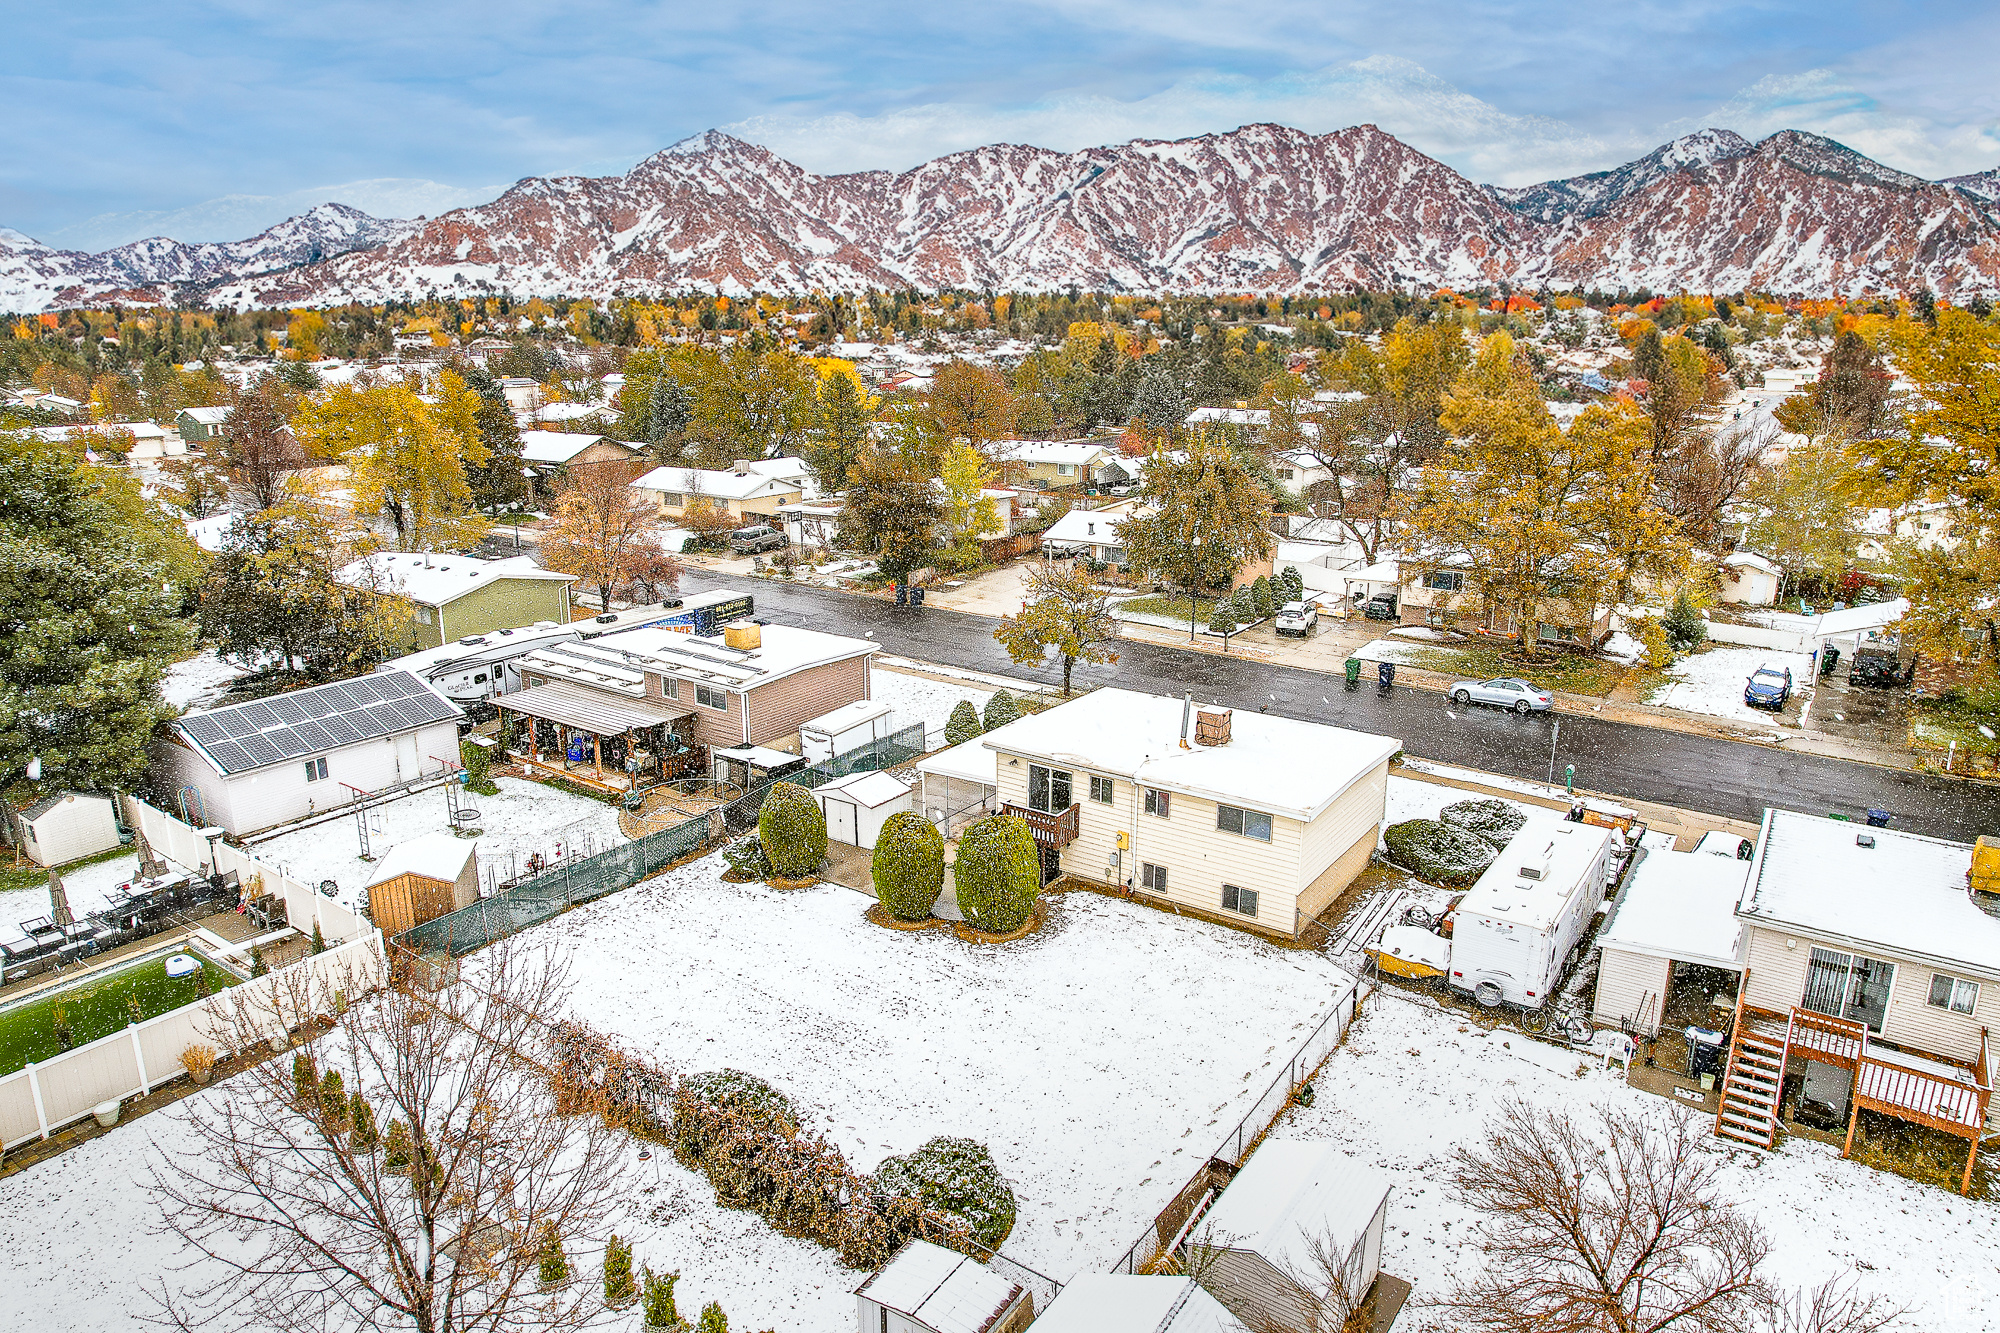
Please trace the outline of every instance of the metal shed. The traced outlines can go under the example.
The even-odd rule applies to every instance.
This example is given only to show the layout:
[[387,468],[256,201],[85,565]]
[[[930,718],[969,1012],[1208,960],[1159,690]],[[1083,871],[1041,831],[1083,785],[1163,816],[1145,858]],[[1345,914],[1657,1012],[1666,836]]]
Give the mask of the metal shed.
[[829,840],[869,850],[874,847],[883,825],[892,815],[913,810],[916,799],[911,787],[889,773],[863,771],[815,788],[813,795],[820,804],[826,820]]
[[911,1241],[857,1289],[857,1333],[1016,1333],[1034,1318],[1033,1301],[1025,1289],[968,1257],[919,1239]]

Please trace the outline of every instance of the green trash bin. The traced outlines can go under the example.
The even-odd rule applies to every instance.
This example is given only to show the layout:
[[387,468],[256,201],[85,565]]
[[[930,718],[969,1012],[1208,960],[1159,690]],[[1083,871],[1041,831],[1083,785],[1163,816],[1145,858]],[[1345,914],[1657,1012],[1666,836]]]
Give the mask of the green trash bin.
[[1362,667],[1362,660],[1356,657],[1351,657],[1345,660],[1345,679],[1350,684],[1358,684]]

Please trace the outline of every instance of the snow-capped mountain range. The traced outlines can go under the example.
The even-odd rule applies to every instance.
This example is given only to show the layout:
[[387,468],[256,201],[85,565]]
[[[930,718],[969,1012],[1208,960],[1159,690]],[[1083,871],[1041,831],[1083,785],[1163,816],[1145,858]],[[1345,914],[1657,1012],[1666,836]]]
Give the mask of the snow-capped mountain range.
[[0,230],[0,308],[30,311],[86,301],[192,299],[239,305],[291,305],[484,291],[605,297],[699,288],[729,292],[961,287],[1292,291],[1495,282],[1720,291],[1754,288],[1819,295],[1909,292],[1926,285],[1946,297],[2000,292],[2000,171],[1934,183],[1895,171],[1824,137],[1787,130],[1755,144],[1725,129],[1693,133],[1615,170],[1519,188],[1482,187],[1370,124],[1319,135],[1268,124],[1176,141],[1140,141],[1067,153],[1013,144],[949,154],[900,173],[812,174],[758,146],[710,130],[653,155],[622,176],[526,178],[491,202],[412,222],[387,221],[329,203],[241,243],[192,245],[151,239],[95,255],[53,250]]

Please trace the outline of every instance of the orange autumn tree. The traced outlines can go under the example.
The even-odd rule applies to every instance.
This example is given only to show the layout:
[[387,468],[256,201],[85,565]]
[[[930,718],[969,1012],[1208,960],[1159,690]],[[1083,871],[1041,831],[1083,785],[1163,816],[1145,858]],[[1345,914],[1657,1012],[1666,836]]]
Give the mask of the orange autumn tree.
[[544,567],[574,576],[599,591],[601,608],[608,612],[612,589],[654,570],[649,562],[658,554],[658,520],[655,508],[628,485],[636,470],[625,466],[595,465],[581,468],[558,495],[553,528],[540,544]]

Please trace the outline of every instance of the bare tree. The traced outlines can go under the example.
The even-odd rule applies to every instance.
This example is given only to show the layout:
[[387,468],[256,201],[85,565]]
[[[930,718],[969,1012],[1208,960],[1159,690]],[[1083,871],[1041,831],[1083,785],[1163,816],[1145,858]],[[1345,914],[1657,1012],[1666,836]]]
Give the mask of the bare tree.
[[1758,1272],[1770,1246],[1760,1227],[1729,1204],[1719,1181],[1726,1159],[1709,1146],[1705,1120],[1670,1108],[1644,1115],[1605,1108],[1594,1117],[1571,1118],[1514,1100],[1488,1125],[1485,1144],[1457,1149],[1451,1185],[1455,1197],[1478,1212],[1486,1265],[1438,1302],[1458,1317],[1460,1329],[1497,1333],[1726,1333],[1873,1333],[1894,1323],[1900,1312],[1831,1285],[1799,1297],[1779,1292]]
[[[1373,1281],[1363,1275],[1366,1235],[1341,1239],[1325,1228],[1305,1234],[1303,1252],[1294,1263],[1281,1256],[1257,1255],[1240,1268],[1229,1260],[1242,1238],[1204,1227],[1187,1241],[1172,1269],[1192,1277],[1254,1333],[1346,1333],[1359,1325]],[[1280,1283],[1270,1282],[1266,1262],[1277,1268]],[[1241,1280],[1246,1270],[1257,1274],[1252,1281]]]
[[[307,983],[258,988],[216,1037],[236,1050],[297,1039],[290,1056],[265,1059],[210,1096],[189,1100],[183,1113],[199,1147],[154,1166],[165,1230],[196,1250],[190,1287],[159,1292],[159,1322],[175,1328],[320,1330],[335,1322],[358,1328],[443,1333],[586,1327],[604,1312],[592,1284],[579,1280],[544,1288],[537,1272],[549,1236],[572,1249],[600,1243],[619,1188],[618,1137],[604,1116],[558,1105],[549,1074],[548,1031],[567,993],[561,964],[501,947],[482,956],[477,978],[394,986],[356,1004],[335,1024],[324,1019],[355,991]],[[273,977],[310,975],[299,966]]]

